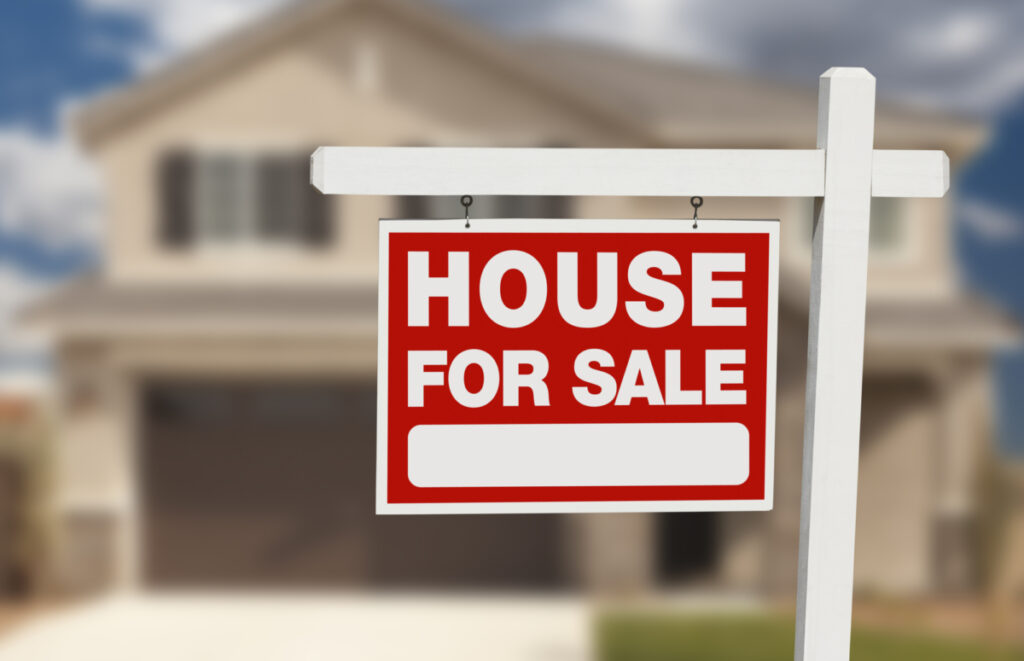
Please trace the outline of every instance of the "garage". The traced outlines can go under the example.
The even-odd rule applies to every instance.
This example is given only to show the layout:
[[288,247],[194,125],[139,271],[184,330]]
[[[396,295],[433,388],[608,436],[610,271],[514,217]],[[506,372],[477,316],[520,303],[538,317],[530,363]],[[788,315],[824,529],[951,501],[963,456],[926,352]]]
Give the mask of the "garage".
[[375,387],[372,382],[293,380],[259,380],[150,381],[142,387],[140,401],[141,440],[140,455],[145,581],[150,587],[232,587],[557,588],[565,583],[562,519],[557,515],[379,517],[374,515]]

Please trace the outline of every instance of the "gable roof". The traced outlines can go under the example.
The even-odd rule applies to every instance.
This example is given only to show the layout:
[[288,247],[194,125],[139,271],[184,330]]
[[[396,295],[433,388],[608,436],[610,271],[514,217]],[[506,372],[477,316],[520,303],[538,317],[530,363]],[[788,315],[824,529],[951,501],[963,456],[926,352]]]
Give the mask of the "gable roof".
[[80,138],[88,146],[97,144],[124,125],[162,107],[171,98],[213,82],[254,58],[299,37],[304,33],[359,7],[384,13],[471,53],[476,61],[484,62],[545,93],[549,96],[645,144],[649,142],[648,134],[627,114],[616,105],[596,98],[583,90],[567,87],[556,72],[546,71],[520,55],[514,45],[481,27],[432,4],[425,5],[406,0],[301,0],[236,31],[204,48],[181,58],[153,74],[101,96],[84,106],[76,116],[76,127]]
[[[750,147],[788,146],[804,140],[812,148],[818,111],[816,89],[623,52],[614,48],[551,40],[518,40],[501,36],[436,5],[405,0],[305,0],[286,7],[130,85],[104,95],[85,106],[77,117],[77,129],[85,145],[95,145],[127,123],[143,118],[178,95],[211,83],[257,56],[299,37],[302,33],[357,7],[383,12],[471,53],[475,59],[497,68],[559,102],[616,130],[640,146],[686,144],[694,147],[712,139],[721,148],[727,140]],[[980,123],[880,102],[876,119],[876,134],[879,145],[970,150],[978,145],[984,134]],[[765,122],[750,123],[752,106]]]

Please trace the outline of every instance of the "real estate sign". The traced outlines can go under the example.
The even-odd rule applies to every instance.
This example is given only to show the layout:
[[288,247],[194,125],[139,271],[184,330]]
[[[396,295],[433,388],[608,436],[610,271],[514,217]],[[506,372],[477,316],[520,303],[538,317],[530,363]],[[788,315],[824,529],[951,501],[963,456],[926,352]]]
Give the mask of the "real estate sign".
[[772,508],[778,253],[777,221],[701,220],[696,226],[681,220],[474,220],[468,229],[461,220],[383,220],[380,224],[377,511],[390,513],[762,510]]

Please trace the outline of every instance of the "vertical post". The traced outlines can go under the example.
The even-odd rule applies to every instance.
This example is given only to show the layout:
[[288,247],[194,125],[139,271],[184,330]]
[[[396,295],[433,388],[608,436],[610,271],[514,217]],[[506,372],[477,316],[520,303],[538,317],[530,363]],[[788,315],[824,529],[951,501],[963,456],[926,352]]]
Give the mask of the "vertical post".
[[797,661],[846,661],[849,657],[862,379],[874,117],[875,78],[863,68],[832,68],[820,77],[817,147],[825,150],[825,195],[818,201],[814,223],[809,323],[795,657]]

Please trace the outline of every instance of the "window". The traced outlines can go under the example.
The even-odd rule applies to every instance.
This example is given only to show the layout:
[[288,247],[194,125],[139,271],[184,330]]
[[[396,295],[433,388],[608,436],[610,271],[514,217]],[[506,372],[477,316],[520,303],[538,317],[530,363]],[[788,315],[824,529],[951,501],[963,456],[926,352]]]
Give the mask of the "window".
[[309,185],[309,154],[261,154],[172,152],[160,164],[160,238],[164,245],[178,247],[206,244],[285,244],[319,246],[326,244],[331,237],[330,199]]
[[[570,198],[558,196],[474,196],[474,202],[470,209],[470,218],[559,218],[566,217],[570,209]],[[444,218],[462,218],[466,213],[460,202],[460,197],[430,196],[408,196],[400,198],[397,217],[419,219]]]
[[[900,198],[883,198],[873,197],[871,201],[871,219],[870,224],[869,247],[873,254],[893,254],[901,251],[907,240],[905,200]],[[807,200],[803,204],[802,211],[807,228],[804,235],[806,245],[810,245],[814,221],[814,204],[812,200]]]
[[900,198],[883,198],[873,197],[871,204],[871,221],[869,241],[870,249],[876,251],[895,252],[903,245],[906,233],[904,200]]

